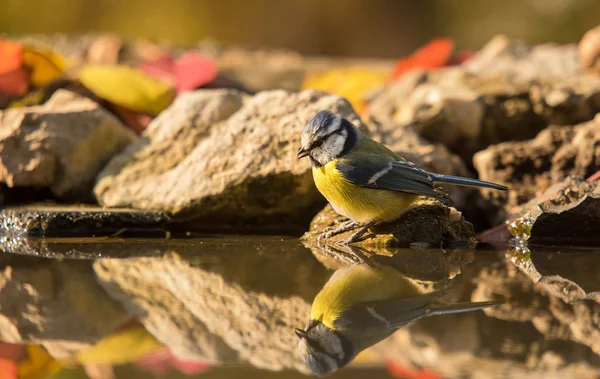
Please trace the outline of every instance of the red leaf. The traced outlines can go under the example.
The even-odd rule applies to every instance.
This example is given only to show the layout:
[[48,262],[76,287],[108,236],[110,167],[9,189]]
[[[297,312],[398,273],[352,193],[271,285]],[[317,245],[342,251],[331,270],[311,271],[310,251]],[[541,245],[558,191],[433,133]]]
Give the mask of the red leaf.
[[443,376],[432,371],[424,369],[415,370],[404,366],[390,359],[386,359],[386,365],[389,371],[393,376],[404,379],[443,379]]
[[215,63],[210,59],[196,52],[186,52],[175,61],[174,73],[177,79],[176,87],[178,92],[179,93],[195,89],[209,83],[217,77],[217,69]]
[[185,53],[175,60],[171,58],[162,58],[140,64],[140,69],[148,75],[160,79],[166,79],[173,83],[177,90],[178,94],[183,92],[192,90],[203,86],[213,81],[217,76],[218,71],[214,62],[210,59],[199,53],[190,51]]
[[0,39],[0,75],[4,74],[20,69],[22,66],[22,45],[18,43],[13,41],[5,40]]
[[439,38],[431,41],[417,50],[411,55],[407,57],[399,59],[396,63],[392,76],[393,79],[398,78],[408,71],[419,68],[419,69],[430,70],[446,66],[450,61],[455,46],[453,40],[446,38]]
[[591,183],[597,181],[599,178],[600,180],[600,171],[597,171],[597,172],[593,174],[585,180],[588,182]]
[[184,361],[172,355],[168,349],[166,348],[150,353],[143,358],[135,362],[135,365],[145,371],[158,375],[165,375],[170,370],[174,368],[180,372],[187,375],[192,375],[202,373],[207,371],[210,369],[210,365],[200,362],[188,361]]
[[9,97],[14,96],[18,96],[26,94],[28,90],[29,86],[30,76],[29,71],[23,68],[20,68],[0,75],[0,94],[9,95]]
[[152,61],[142,62],[139,67],[142,71],[148,75],[157,79],[162,79],[167,80],[176,85],[177,80],[174,69],[175,63],[173,59],[169,57],[164,57]]

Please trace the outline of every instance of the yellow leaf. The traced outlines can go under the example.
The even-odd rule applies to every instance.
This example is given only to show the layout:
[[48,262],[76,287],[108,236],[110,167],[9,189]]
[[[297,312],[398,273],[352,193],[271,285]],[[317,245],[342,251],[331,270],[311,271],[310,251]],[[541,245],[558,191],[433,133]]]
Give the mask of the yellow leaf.
[[83,364],[91,363],[116,365],[128,363],[135,361],[143,357],[149,353],[158,350],[163,346],[159,342],[141,326],[134,326],[115,333],[102,339],[92,347],[78,353],[76,357],[77,362]]
[[27,358],[19,362],[17,369],[18,378],[23,379],[30,379],[42,377],[51,376],[59,371],[63,367],[61,363],[52,358],[43,348],[35,345],[28,345],[27,350],[28,354]]
[[358,67],[344,67],[332,69],[323,73],[315,74],[308,76],[303,83],[303,89],[316,89],[335,94],[346,98],[359,113],[364,107],[364,97],[368,91],[382,84],[387,80],[389,73],[384,71]]
[[32,47],[23,46],[22,55],[23,66],[27,68],[31,71],[31,84],[36,87],[40,87],[44,86],[50,82],[57,79],[62,76],[66,66],[66,60],[59,54],[48,50],[44,50]]
[[124,66],[110,65],[87,65],[82,68],[79,73],[79,78],[82,84],[90,90],[97,96],[107,101],[124,107],[131,110],[156,115],[168,106],[173,100],[175,95],[175,91],[169,83],[156,80],[146,75],[139,70]]

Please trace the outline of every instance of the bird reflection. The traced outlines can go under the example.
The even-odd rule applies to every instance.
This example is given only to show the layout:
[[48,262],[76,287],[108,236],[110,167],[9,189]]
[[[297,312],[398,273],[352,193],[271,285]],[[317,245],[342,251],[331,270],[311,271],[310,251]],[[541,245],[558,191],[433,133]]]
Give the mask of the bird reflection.
[[337,270],[314,299],[308,324],[304,329],[296,329],[296,334],[299,338],[299,351],[304,362],[315,375],[326,376],[345,366],[363,350],[386,338],[402,327],[423,317],[472,311],[500,304],[495,301],[446,304],[439,301],[440,292],[426,292],[413,280],[402,274],[392,266],[362,262]]

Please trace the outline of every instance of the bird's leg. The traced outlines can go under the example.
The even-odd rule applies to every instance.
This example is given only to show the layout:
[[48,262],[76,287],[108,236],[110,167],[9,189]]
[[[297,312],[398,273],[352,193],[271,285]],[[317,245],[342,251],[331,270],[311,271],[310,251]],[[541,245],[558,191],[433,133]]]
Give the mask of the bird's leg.
[[331,227],[325,228],[321,234],[319,235],[318,240],[320,240],[323,238],[329,238],[336,235],[340,234],[353,229],[357,226],[355,222],[351,220],[346,221],[339,224],[335,227]]
[[344,244],[350,244],[355,242],[358,241],[371,226],[375,225],[375,222],[371,222],[362,226],[358,231],[351,235],[348,239],[344,241]]

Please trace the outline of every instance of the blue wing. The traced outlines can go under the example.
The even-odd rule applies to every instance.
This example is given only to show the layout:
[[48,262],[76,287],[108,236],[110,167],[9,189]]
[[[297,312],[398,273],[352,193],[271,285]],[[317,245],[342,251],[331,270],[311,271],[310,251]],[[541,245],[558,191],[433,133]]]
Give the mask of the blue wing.
[[442,194],[435,191],[433,177],[425,171],[420,169],[410,162],[394,160],[390,161],[383,165],[377,165],[362,167],[355,165],[348,161],[340,160],[336,165],[337,170],[341,172],[345,179],[351,183],[359,186],[376,189],[382,189],[432,197],[447,203],[448,199]]

